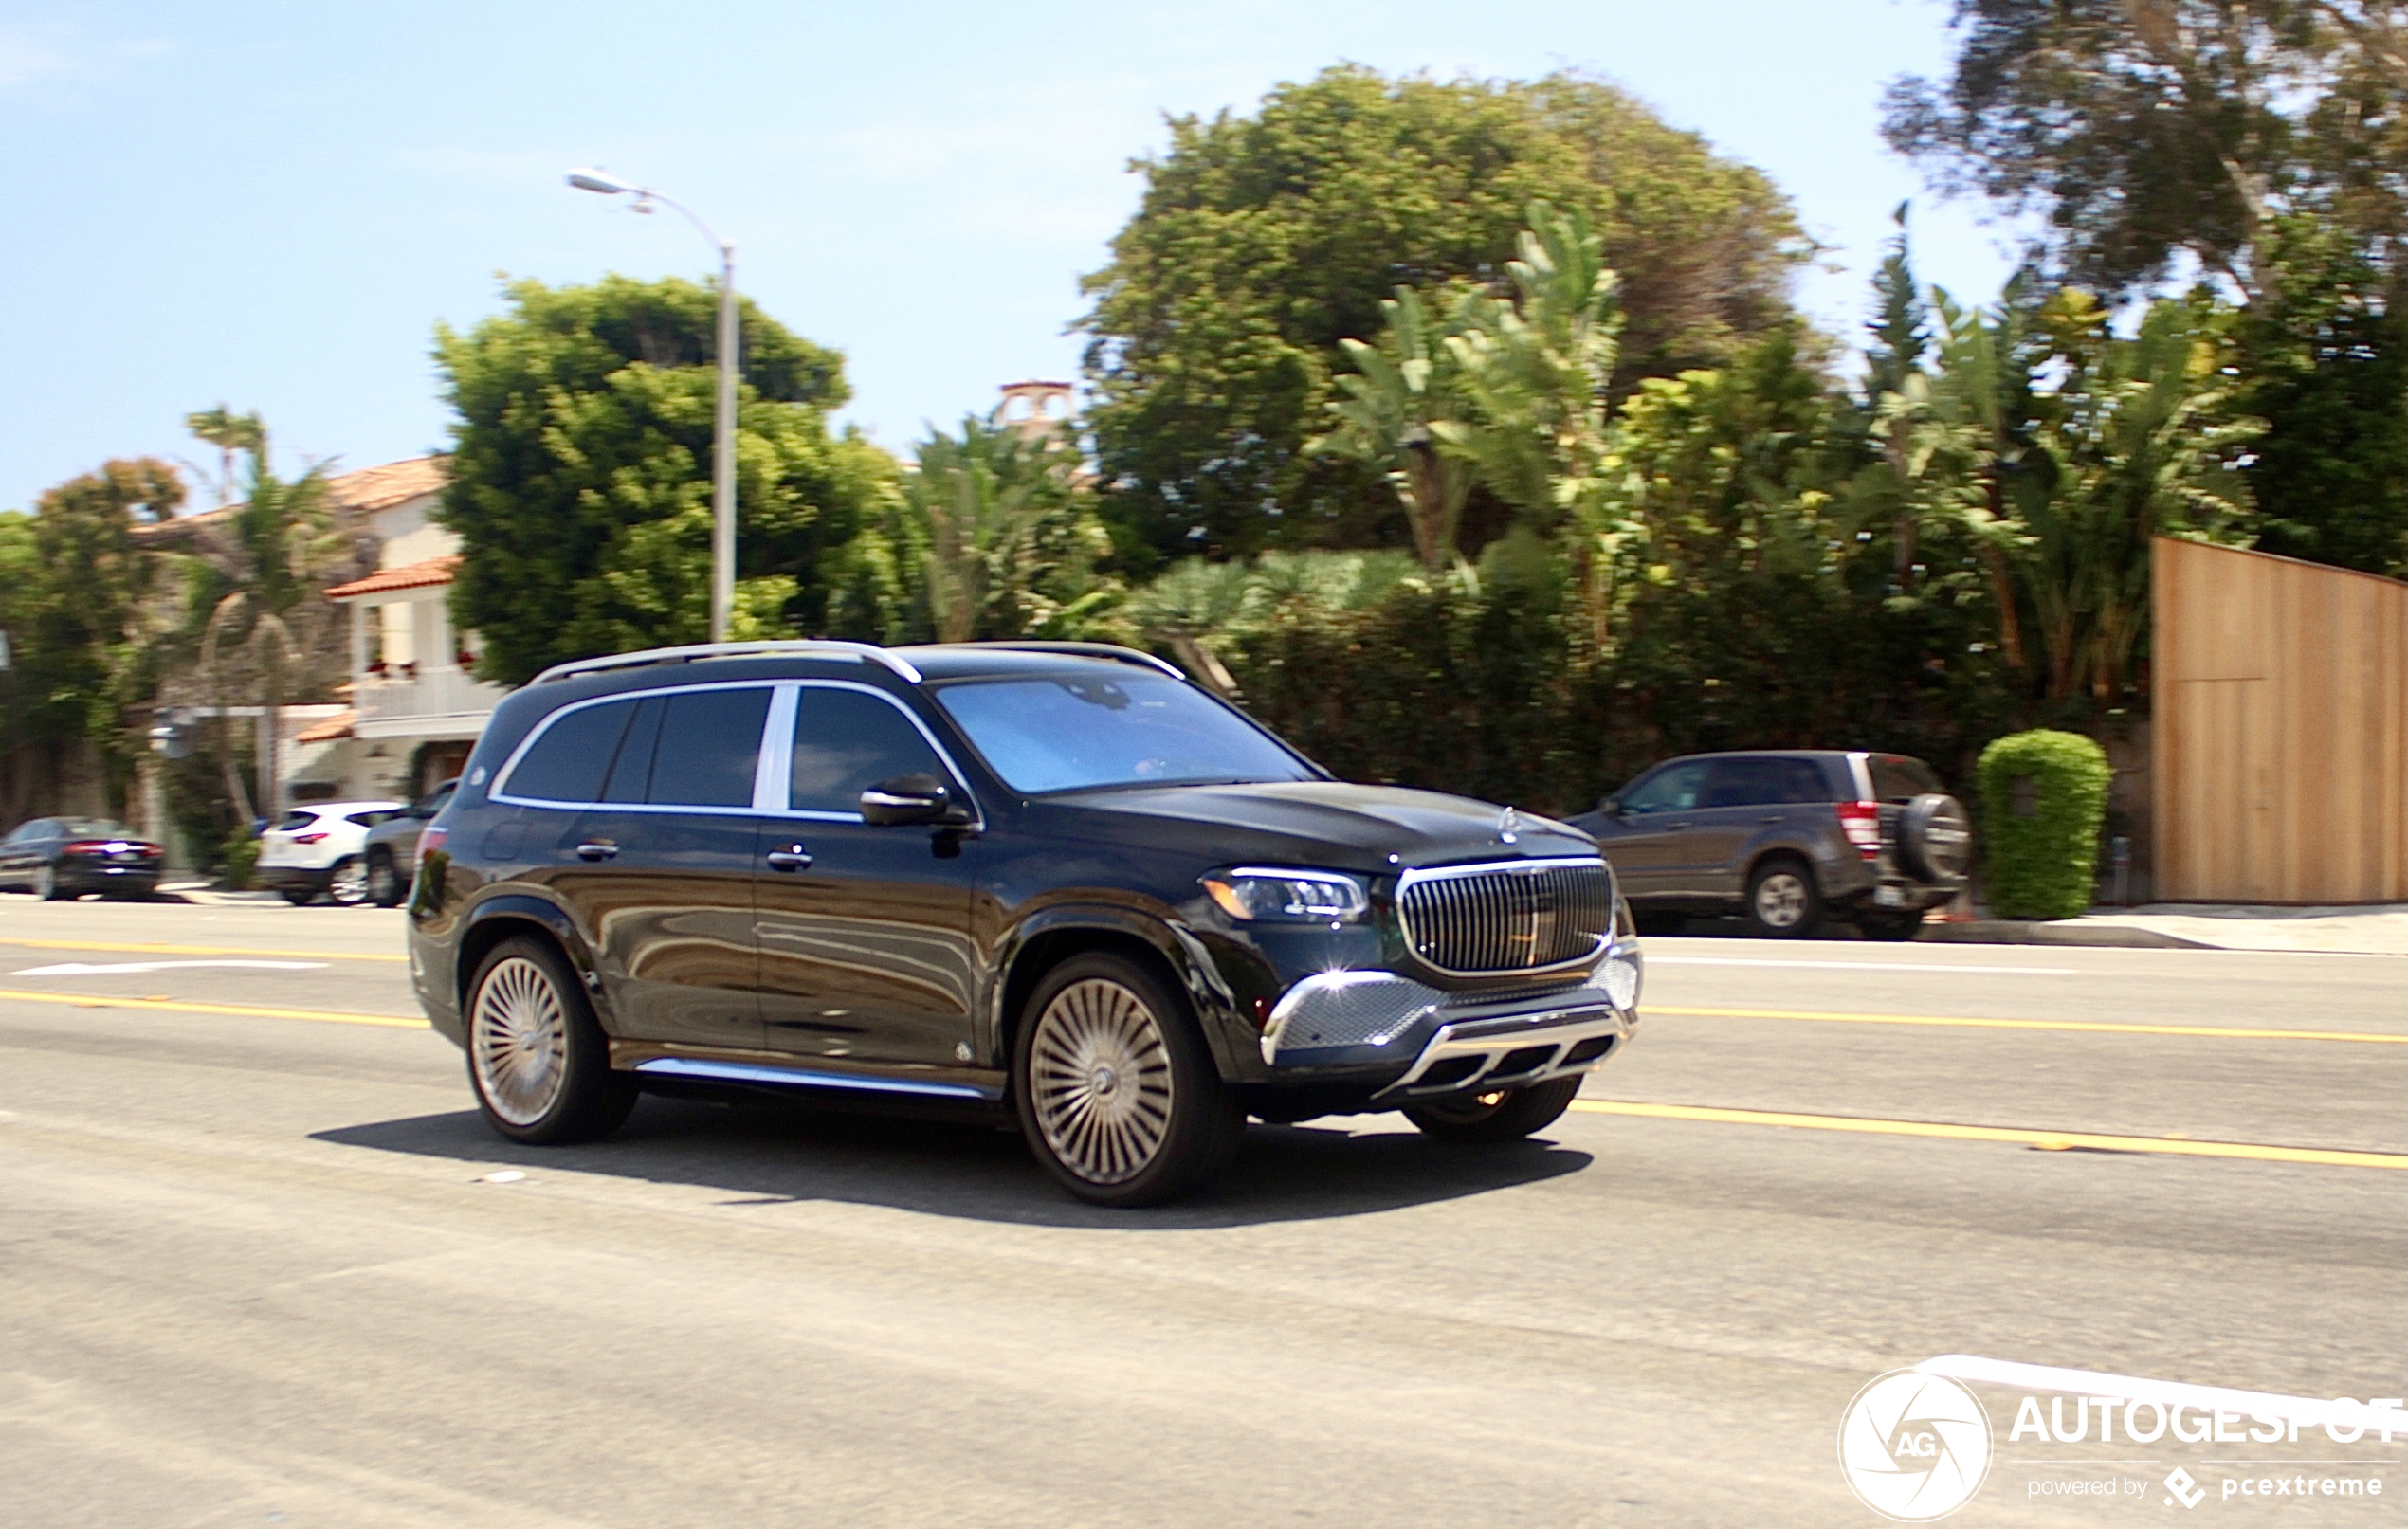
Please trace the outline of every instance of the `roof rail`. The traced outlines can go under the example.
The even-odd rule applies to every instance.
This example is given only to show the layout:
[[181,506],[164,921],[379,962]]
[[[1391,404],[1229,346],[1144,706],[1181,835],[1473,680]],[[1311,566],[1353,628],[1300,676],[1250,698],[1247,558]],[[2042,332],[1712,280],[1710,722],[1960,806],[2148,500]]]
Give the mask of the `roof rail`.
[[1119,645],[1071,641],[1027,640],[978,643],[978,646],[1016,651],[1052,653],[1097,658],[1149,666],[1187,683],[1191,677],[1176,665],[1155,655]]
[[914,684],[923,678],[913,664],[886,649],[871,644],[827,639],[788,639],[678,646],[605,656],[556,664],[539,673],[530,683],[538,684],[583,674],[661,664],[684,663],[702,659],[791,654],[801,657],[819,657],[879,664]]

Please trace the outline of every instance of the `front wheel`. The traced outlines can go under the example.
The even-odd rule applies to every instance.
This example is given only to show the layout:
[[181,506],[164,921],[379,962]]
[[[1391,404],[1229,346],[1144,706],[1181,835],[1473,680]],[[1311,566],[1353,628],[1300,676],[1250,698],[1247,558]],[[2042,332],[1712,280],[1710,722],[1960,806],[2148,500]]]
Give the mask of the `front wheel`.
[[531,936],[504,940],[484,958],[472,984],[467,1008],[467,1060],[470,1079],[488,1126],[508,1139],[536,1146],[593,1140],[617,1129],[632,1109],[639,1092],[633,1076],[610,1068],[608,1042],[574,973],[556,947]]
[[1090,1203],[1122,1209],[1161,1203],[1191,1193],[1225,1168],[1242,1142],[1246,1112],[1227,1095],[1199,1032],[1179,997],[1153,973],[1122,956],[1099,952],[1074,957],[1050,971],[1031,999],[1015,1044],[1016,1101],[1025,1135],[1042,1164],[1070,1193]]
[[370,892],[368,868],[358,856],[346,856],[337,862],[329,873],[328,891],[331,900],[338,906],[350,907],[363,905],[369,901]]
[[408,886],[399,876],[392,856],[384,850],[372,851],[367,872],[367,891],[369,899],[378,907],[389,908],[399,906],[407,896]]
[[1755,933],[1764,937],[1801,938],[1813,934],[1822,920],[1822,902],[1812,869],[1802,861],[1784,856],[1764,861],[1750,878],[1747,889],[1746,914]]
[[1578,1075],[1525,1086],[1474,1094],[1403,1108],[1404,1115],[1419,1130],[1437,1140],[1458,1144],[1495,1144],[1520,1140],[1554,1123],[1568,1108],[1579,1090],[1582,1079]]

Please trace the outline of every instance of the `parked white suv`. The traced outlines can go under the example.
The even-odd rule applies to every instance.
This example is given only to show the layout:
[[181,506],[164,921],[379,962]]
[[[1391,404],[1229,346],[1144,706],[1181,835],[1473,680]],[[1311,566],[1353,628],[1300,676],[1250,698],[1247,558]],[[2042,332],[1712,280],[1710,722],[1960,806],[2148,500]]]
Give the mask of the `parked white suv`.
[[313,803],[295,808],[263,832],[253,878],[262,885],[280,892],[295,906],[306,905],[324,893],[339,905],[356,906],[368,901],[367,867],[363,853],[368,830],[406,807],[395,800]]

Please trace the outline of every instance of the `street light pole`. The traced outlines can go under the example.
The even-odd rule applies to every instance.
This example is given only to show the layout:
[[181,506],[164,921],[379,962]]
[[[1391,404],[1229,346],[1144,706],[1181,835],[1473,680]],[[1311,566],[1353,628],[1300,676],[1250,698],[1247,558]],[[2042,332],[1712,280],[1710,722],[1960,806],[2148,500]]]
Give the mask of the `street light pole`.
[[736,468],[735,437],[740,334],[735,282],[735,244],[719,236],[691,209],[666,194],[631,184],[594,168],[571,172],[566,179],[572,187],[603,194],[634,196],[633,211],[649,214],[653,201],[665,204],[681,213],[719,250],[721,259],[716,347],[718,364],[713,461],[713,524],[710,601],[710,635],[713,642],[728,641],[732,623],[736,538]]

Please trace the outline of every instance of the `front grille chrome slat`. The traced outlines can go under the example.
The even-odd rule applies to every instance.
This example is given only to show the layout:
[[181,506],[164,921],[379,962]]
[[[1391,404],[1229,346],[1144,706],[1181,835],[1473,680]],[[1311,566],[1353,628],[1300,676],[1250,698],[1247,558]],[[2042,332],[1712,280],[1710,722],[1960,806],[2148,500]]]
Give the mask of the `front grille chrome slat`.
[[1592,956],[1611,939],[1614,890],[1611,871],[1601,860],[1564,860],[1497,863],[1405,873],[1396,901],[1401,931],[1414,955],[1435,970],[1458,976],[1541,971],[1575,965]]

